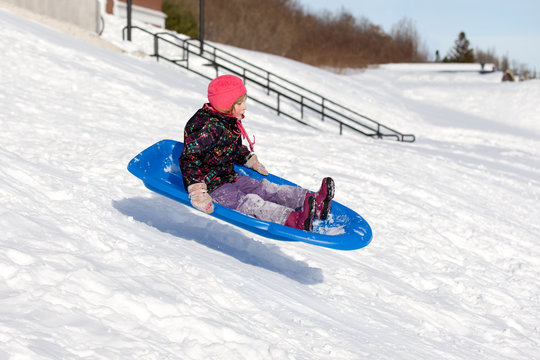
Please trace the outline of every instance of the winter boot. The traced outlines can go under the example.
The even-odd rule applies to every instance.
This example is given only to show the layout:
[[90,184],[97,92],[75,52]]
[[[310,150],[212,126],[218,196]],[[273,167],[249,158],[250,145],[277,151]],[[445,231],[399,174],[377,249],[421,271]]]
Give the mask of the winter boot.
[[315,215],[317,204],[314,196],[313,195],[309,196],[306,196],[302,210],[293,211],[286,220],[284,225],[289,227],[296,228],[301,230],[312,231],[313,225],[313,219]]
[[335,184],[332,178],[328,177],[323,179],[321,187],[318,192],[314,194],[316,201],[317,205],[316,214],[315,216],[322,220],[326,220],[331,209],[331,202],[334,196],[335,190]]

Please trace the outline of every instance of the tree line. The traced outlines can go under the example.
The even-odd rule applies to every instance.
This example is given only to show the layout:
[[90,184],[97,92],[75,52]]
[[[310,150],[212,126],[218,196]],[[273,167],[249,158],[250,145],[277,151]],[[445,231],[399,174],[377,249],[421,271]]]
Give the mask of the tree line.
[[519,63],[515,61],[510,62],[508,56],[498,57],[494,49],[492,49],[485,51],[479,48],[473,50],[470,45],[470,43],[466,36],[465,32],[460,32],[453,46],[442,61],[444,62],[471,63],[475,62],[483,64],[493,64],[495,68],[505,72],[511,71],[510,72],[513,78],[513,73],[518,74],[521,80],[527,80],[537,78],[538,74],[535,69],[531,70],[528,66]]
[[[266,0],[262,1],[242,0],[205,0],[205,20],[204,35],[205,39],[234,46],[278,55],[320,67],[326,67],[338,70],[349,68],[362,68],[375,64],[407,62],[425,62],[433,59],[429,54],[427,47],[421,40],[414,23],[411,19],[403,18],[395,24],[388,33],[379,26],[372,23],[365,17],[357,18],[345,10],[335,13],[324,11],[315,14],[307,12],[296,0]],[[499,69],[504,71],[511,68],[523,77],[534,78],[538,75],[521,64],[510,63],[507,57],[498,58],[493,50],[484,51],[480,49],[472,50],[464,32],[460,32],[454,46],[441,61],[454,62],[471,62],[492,63]],[[199,0],[163,0],[163,10],[168,16],[166,20],[166,28],[195,38],[199,38]]]

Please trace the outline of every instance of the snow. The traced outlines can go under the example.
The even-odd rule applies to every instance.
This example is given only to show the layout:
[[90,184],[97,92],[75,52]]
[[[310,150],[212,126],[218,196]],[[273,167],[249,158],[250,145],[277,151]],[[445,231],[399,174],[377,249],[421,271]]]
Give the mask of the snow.
[[324,175],[336,180],[336,200],[358,211],[370,223],[375,236],[368,248],[344,252],[293,242],[279,242],[255,235],[153,193],[125,169],[129,160],[144,148],[163,138],[182,139],[183,125],[204,102],[207,80],[149,57],[131,55],[143,44],[123,44],[116,19],[108,16],[104,37],[127,52],[114,52],[67,35],[5,9],[0,9],[1,50],[0,131],[0,359],[531,359],[538,358],[540,337],[540,206],[540,81],[501,83],[501,73],[435,71],[429,66],[388,66],[340,75],[275,56],[226,47],[247,58],[405,133],[416,134],[416,143],[404,143],[326,132],[304,127],[249,101],[245,125],[248,133],[256,135],[258,156],[270,171],[308,188],[316,188]]

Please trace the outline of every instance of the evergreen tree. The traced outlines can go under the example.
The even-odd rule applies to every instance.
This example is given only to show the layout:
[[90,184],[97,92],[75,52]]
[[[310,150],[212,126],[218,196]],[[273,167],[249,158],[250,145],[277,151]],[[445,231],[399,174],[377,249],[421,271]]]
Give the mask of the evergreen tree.
[[162,6],[162,10],[167,16],[165,24],[166,29],[172,30],[189,36],[196,39],[199,36],[198,23],[197,17],[191,10],[188,4],[187,4],[182,0],[164,0]]
[[465,32],[461,32],[455,42],[454,47],[450,50],[449,54],[445,57],[444,62],[471,63],[475,61],[474,54],[473,50],[470,47],[470,42],[466,37]]

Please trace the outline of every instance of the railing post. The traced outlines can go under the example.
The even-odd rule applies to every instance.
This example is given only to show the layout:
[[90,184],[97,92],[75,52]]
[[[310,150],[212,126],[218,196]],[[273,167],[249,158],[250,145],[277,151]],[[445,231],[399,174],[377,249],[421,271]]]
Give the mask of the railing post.
[[304,99],[303,94],[300,99],[300,103],[301,115],[301,119],[305,118],[304,117]]
[[324,97],[320,98],[322,99],[321,104],[322,109],[321,110],[321,120],[324,121],[325,113],[324,115],[325,110],[325,106],[324,101],[325,103],[325,99]]
[[267,95],[270,95],[270,74],[271,73],[267,72],[267,87],[266,85],[267,91]]
[[158,36],[159,35],[154,35],[154,55],[156,58],[158,62],[159,60],[159,46],[158,41],[159,43]]
[[201,56],[203,54],[204,40],[204,0],[199,0],[200,5],[199,8],[199,32],[200,50],[200,54]]
[[127,0],[127,7],[126,5],[127,12],[126,17],[127,15],[127,40],[130,41],[132,40],[131,35],[131,27],[132,27],[131,23],[132,5],[132,0]]
[[280,95],[281,95],[278,91],[277,94],[277,113],[279,117],[280,114]]

